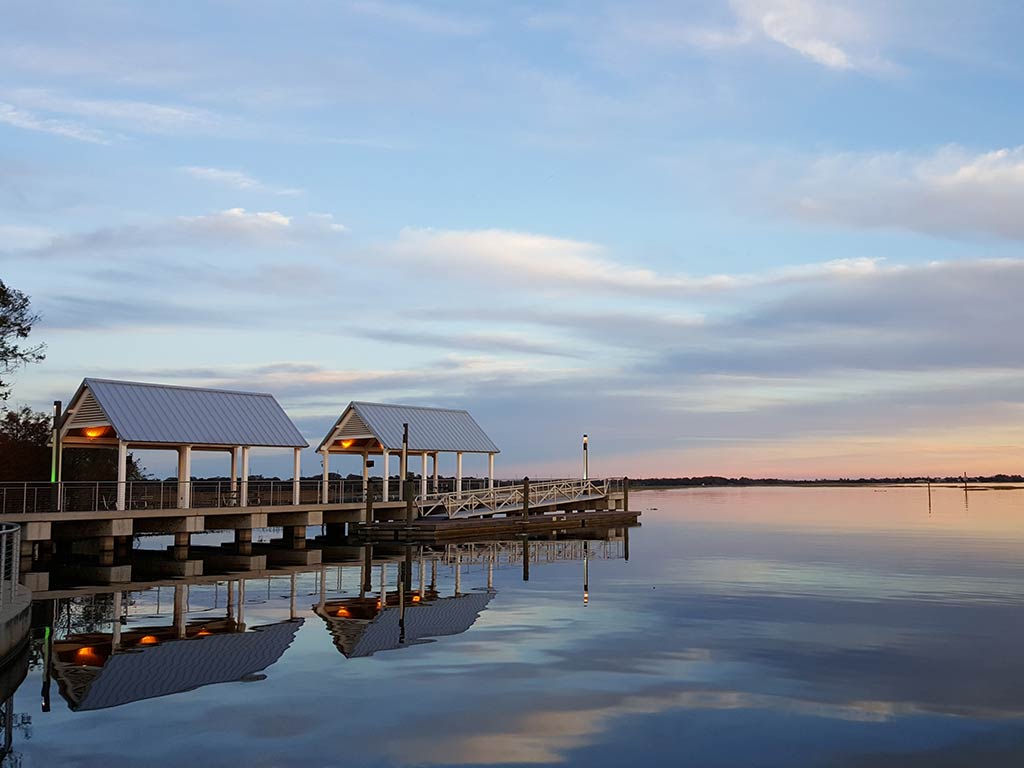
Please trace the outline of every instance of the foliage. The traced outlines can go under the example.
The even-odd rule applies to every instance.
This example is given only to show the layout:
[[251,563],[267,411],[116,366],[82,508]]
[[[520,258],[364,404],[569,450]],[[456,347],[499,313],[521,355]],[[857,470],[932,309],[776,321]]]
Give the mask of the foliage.
[[[10,374],[27,364],[41,361],[44,357],[43,351],[46,345],[25,346],[22,342],[28,338],[33,325],[39,320],[39,316],[31,311],[29,297],[22,292],[8,286],[0,279],[0,377]],[[10,385],[0,378],[0,402],[8,399]]]
[[[50,415],[34,411],[26,405],[18,409],[7,411],[0,420],[0,455],[4,459],[0,464],[0,481],[49,481],[51,472],[52,448],[47,445],[52,433],[52,421]],[[62,478],[68,481],[109,481],[117,478],[117,451],[112,448],[65,448],[63,457]],[[130,453],[128,457],[127,480],[146,480],[146,471]]]

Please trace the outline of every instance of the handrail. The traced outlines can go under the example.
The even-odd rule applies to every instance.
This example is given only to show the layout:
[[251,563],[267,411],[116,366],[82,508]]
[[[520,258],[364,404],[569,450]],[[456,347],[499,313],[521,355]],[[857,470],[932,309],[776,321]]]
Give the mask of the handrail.
[[417,495],[416,502],[422,513],[442,508],[448,518],[493,514],[523,508],[526,502],[531,506],[540,506],[558,502],[573,501],[596,496],[606,496],[610,491],[611,481],[591,479],[586,480],[573,478],[529,483],[529,499],[524,499],[525,484],[506,486],[497,486],[492,489],[467,490],[438,494]]
[[8,603],[14,600],[20,575],[21,535],[21,526],[10,523],[0,523],[0,611]]

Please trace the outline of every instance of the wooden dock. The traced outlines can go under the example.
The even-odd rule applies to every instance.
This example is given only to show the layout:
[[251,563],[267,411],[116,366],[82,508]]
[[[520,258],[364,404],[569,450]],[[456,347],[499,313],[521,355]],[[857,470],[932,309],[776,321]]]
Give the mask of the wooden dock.
[[350,526],[350,534],[358,541],[365,543],[388,542],[401,542],[421,544],[491,540],[529,535],[536,535],[590,528],[638,527],[640,512],[624,510],[590,510],[585,511],[530,515],[524,518],[515,516],[486,518],[420,518],[411,522],[380,522]]

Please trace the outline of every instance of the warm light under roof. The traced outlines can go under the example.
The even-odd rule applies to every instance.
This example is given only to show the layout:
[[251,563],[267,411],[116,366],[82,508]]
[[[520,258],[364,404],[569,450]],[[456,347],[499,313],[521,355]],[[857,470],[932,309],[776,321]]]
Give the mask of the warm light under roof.
[[341,448],[346,449],[350,448],[356,441],[353,439],[345,439],[340,442]]
[[87,438],[97,438],[103,436],[106,432],[107,428],[102,426],[98,427],[90,427],[84,429],[84,433]]

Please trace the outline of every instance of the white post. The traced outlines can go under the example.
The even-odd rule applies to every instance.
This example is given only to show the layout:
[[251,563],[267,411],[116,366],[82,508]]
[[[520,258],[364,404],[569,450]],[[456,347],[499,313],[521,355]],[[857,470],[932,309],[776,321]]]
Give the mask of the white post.
[[294,451],[293,490],[293,505],[298,505],[300,501],[301,458],[301,448],[295,446]]
[[232,495],[236,495],[238,488],[238,447],[233,447],[230,451],[231,456],[230,479],[230,490]]
[[329,503],[328,484],[329,486],[329,452],[325,447],[321,452],[322,455],[323,471],[322,477],[321,502],[325,504]]
[[461,497],[462,493],[463,467],[463,452],[457,452],[456,457],[456,492],[458,497]]
[[126,484],[127,474],[127,443],[119,439],[118,444],[117,488],[116,499],[116,509],[123,511],[126,507],[126,492],[127,488]]
[[422,466],[421,471],[420,494],[422,496],[427,496],[427,468],[428,454],[424,451],[421,455],[421,460]]
[[191,445],[179,446],[178,467],[178,507],[184,509],[190,508],[191,504]]
[[389,449],[383,449],[382,456],[382,474],[383,478],[382,489],[382,501],[388,501],[389,493]]
[[432,457],[433,473],[433,493],[437,494],[439,490],[439,483],[438,460],[438,453],[435,452]]
[[239,506],[245,507],[248,506],[248,492],[249,470],[249,446],[242,446],[241,451],[241,474],[240,489]]
[[495,462],[495,455],[491,452],[488,456],[488,490],[493,492],[494,488]]
[[367,498],[369,486],[369,478],[368,453],[364,451],[363,456],[362,479],[362,498],[365,502],[366,497]]

